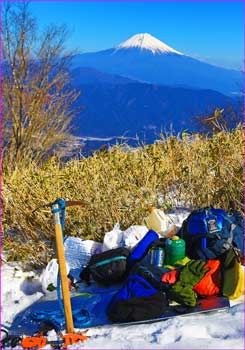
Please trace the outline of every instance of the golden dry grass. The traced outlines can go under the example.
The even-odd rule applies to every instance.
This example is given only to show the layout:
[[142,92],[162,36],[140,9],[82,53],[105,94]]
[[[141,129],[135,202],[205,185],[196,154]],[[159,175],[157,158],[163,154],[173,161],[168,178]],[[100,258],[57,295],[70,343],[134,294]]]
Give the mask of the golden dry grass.
[[[194,135],[183,134],[182,138],[171,136],[154,145],[147,145],[134,149],[118,145],[109,151],[96,152],[92,157],[69,161],[64,164],[55,157],[43,165],[38,167],[30,162],[29,166],[17,169],[13,173],[6,163],[4,164],[3,175],[3,228],[5,233],[3,237],[4,249],[8,250],[10,259],[31,259],[37,263],[42,264],[46,262],[52,253],[52,244],[54,233],[52,218],[49,208],[41,209],[32,215],[33,210],[40,205],[51,202],[60,197],[69,200],[81,200],[87,203],[84,208],[75,207],[67,209],[66,226],[66,234],[99,240],[103,239],[104,232],[112,229],[114,223],[119,222],[124,229],[133,224],[140,224],[149,206],[159,205],[165,209],[181,204],[191,208],[210,205],[227,209],[231,207],[243,211],[243,161],[244,157],[243,138],[243,128],[239,126],[231,132],[222,131],[210,137],[198,134]],[[16,237],[12,237],[8,232],[17,232]]]

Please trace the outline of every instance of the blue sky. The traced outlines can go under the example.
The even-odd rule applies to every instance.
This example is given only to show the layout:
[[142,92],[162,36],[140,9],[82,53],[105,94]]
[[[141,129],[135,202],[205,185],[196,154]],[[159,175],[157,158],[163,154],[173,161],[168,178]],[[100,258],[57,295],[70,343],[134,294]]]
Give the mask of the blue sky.
[[81,2],[63,1],[47,2],[38,1],[31,3],[31,10],[42,28],[50,23],[60,24],[66,23],[71,32],[67,45],[71,48],[76,48],[82,52],[95,51],[110,48],[124,41],[134,34],[147,32],[161,40],[170,46],[188,55],[205,60],[212,63],[229,67],[234,67],[239,69],[243,67],[244,47],[244,2],[131,2]]

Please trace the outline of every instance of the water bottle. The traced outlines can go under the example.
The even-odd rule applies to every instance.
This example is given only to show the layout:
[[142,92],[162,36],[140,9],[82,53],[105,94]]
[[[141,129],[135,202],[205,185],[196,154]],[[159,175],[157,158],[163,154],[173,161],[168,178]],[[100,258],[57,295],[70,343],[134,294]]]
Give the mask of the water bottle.
[[176,227],[169,216],[165,214],[162,210],[153,207],[149,209],[150,213],[144,220],[144,224],[146,225],[149,230],[153,230],[161,235],[165,237],[169,237],[174,235],[176,231]]
[[155,266],[162,267],[164,264],[164,257],[165,255],[164,248],[160,247],[156,247],[150,250],[150,264]]
[[165,248],[165,264],[168,265],[172,265],[176,262],[183,259],[185,256],[185,241],[177,236],[173,236],[172,238],[168,238],[166,241]]

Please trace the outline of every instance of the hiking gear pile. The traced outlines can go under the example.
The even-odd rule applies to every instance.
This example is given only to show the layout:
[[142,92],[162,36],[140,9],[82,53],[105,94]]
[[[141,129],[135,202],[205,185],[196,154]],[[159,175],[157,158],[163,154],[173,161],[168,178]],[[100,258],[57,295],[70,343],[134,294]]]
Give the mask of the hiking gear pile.
[[[157,231],[149,230],[146,234],[131,251],[127,259],[127,266],[125,274],[125,281],[122,287],[113,298],[108,309],[108,318],[114,322],[130,322],[159,317],[170,302],[174,301],[184,306],[195,307],[199,298],[222,295],[232,298],[240,296],[243,292],[244,275],[238,251],[243,254],[244,245],[243,228],[243,217],[237,212],[227,212],[221,209],[217,209],[210,207],[193,211],[184,222],[177,236],[168,237],[166,231],[163,239]],[[160,246],[165,252],[165,261],[156,274],[156,266],[153,266],[152,253],[156,246]],[[152,227],[152,220],[149,225]]]
[[[187,311],[193,310],[201,303],[206,300],[227,299],[222,297],[236,298],[242,295],[244,287],[244,275],[242,263],[240,258],[244,251],[243,220],[242,216],[236,212],[229,213],[223,210],[210,207],[193,211],[184,222],[179,232],[175,233],[178,237],[174,238],[172,232],[169,238],[165,231],[163,237],[160,233],[142,226],[134,226],[123,233],[118,225],[107,235],[101,249],[92,252],[89,260],[86,256],[87,265],[81,267],[79,279],[74,284],[84,282],[91,285],[86,287],[88,292],[80,293],[72,302],[74,322],[77,328],[80,321],[78,315],[83,316],[85,328],[91,325],[127,322],[135,322],[163,318],[175,313],[171,307],[177,303]],[[164,250],[162,267],[152,261],[152,252],[157,248]],[[39,320],[46,318],[40,311],[31,316]],[[101,319],[96,323],[96,318],[98,314]],[[112,239],[113,232],[116,232],[116,238]],[[91,289],[95,294],[90,295]],[[107,249],[110,245],[113,249]]]

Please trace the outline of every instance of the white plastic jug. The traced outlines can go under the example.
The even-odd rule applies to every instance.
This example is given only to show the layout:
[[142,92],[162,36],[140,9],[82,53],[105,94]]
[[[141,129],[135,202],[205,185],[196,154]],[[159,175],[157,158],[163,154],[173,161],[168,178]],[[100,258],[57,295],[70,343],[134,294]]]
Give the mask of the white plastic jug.
[[150,213],[145,219],[144,217],[144,222],[148,229],[154,230],[155,231],[161,235],[166,237],[170,237],[174,235],[176,232],[176,227],[171,218],[167,215],[161,210],[154,207],[149,208]]

